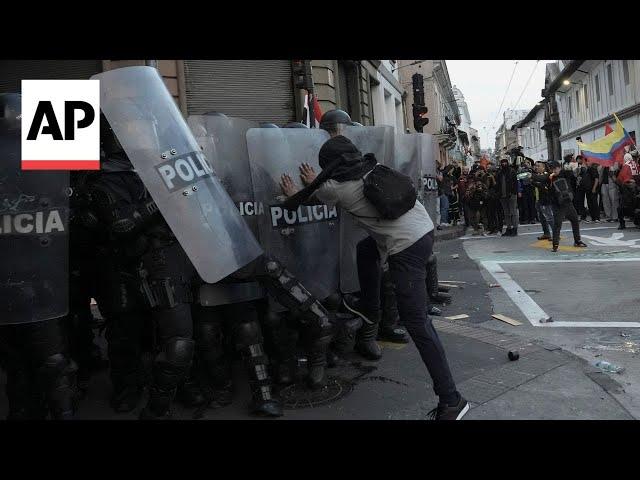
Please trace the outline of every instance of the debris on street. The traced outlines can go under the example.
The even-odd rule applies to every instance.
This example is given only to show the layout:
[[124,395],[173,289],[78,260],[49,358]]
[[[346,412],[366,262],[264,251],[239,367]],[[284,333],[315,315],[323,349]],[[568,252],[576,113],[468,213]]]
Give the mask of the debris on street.
[[458,315],[445,317],[446,319],[451,320],[457,320],[462,319],[469,318],[469,315],[465,314],[460,314]]
[[509,324],[513,326],[518,326],[522,325],[522,323],[507,316],[502,314],[492,314],[492,317],[496,319],[504,322]]

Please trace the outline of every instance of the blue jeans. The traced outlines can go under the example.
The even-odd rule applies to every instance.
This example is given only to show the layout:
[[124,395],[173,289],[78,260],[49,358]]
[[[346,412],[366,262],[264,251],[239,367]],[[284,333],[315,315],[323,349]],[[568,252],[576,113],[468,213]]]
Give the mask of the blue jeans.
[[447,195],[442,195],[438,198],[440,198],[440,216],[441,218],[440,223],[449,223],[449,200]]

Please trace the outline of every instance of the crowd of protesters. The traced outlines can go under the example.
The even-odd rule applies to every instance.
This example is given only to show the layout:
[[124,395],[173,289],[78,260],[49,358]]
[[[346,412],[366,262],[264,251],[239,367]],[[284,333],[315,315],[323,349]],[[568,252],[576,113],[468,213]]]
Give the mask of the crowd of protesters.
[[[552,241],[553,251],[557,250],[561,225],[565,219],[571,222],[574,235],[574,246],[586,247],[580,238],[579,223],[619,222],[619,228],[625,228],[625,215],[620,213],[623,203],[622,197],[629,188],[629,180],[619,173],[630,168],[632,178],[638,174],[638,154],[636,149],[631,148],[626,152],[624,164],[605,168],[589,161],[581,155],[566,155],[562,163],[554,161],[544,162],[526,158],[517,165],[508,157],[502,157],[497,165],[485,159],[475,162],[472,167],[465,166],[461,167],[455,162],[438,169],[439,220],[438,228],[461,224],[473,229],[473,235],[489,235],[518,236],[518,225],[541,223],[542,233],[537,239]],[[626,166],[632,158],[632,167]]]

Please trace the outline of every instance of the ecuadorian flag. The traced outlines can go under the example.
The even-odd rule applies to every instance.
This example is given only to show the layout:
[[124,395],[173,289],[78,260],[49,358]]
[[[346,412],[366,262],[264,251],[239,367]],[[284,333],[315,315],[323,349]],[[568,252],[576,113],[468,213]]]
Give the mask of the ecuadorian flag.
[[578,142],[578,146],[583,156],[587,158],[589,162],[593,162],[605,167],[613,165],[615,162],[622,164],[624,155],[624,147],[628,145],[633,145],[633,141],[616,115],[614,114],[616,121],[615,128],[603,137],[589,144]]

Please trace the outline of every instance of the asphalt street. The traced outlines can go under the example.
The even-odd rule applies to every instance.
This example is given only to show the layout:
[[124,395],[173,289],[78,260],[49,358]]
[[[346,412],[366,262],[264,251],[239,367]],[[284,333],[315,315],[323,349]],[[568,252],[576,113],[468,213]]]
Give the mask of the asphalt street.
[[[562,250],[551,254],[549,243],[536,241],[539,226],[521,226],[518,237],[464,237],[452,240],[438,240],[434,248],[438,256],[440,280],[452,282],[453,304],[442,307],[445,315],[433,320],[444,344],[455,380],[461,393],[472,403],[468,420],[541,419],[640,419],[640,370],[637,359],[640,337],[637,292],[640,281],[634,274],[636,262],[640,260],[640,233],[635,227],[619,233],[612,224],[585,225],[583,231],[588,248],[574,252],[570,231],[563,232]],[[330,383],[321,393],[311,393],[299,383],[280,392],[286,404],[284,420],[424,420],[437,402],[425,367],[412,343],[405,345],[382,343],[384,354],[380,362],[366,362],[354,354],[347,355],[338,367],[329,370]],[[107,406],[111,389],[106,370],[93,375],[87,396],[80,404],[78,419],[135,420],[143,403],[131,414],[116,414]],[[249,391],[245,374],[239,362],[235,365],[235,392],[233,405],[199,412],[176,405],[175,419],[203,418],[210,420],[250,419],[247,410]],[[593,365],[597,360],[606,360],[627,368],[623,374],[604,373]],[[0,419],[6,415],[7,403],[4,394],[5,377],[0,374]],[[492,318],[493,313],[504,314],[522,324],[514,326]],[[518,361],[509,361],[508,351],[519,352]],[[104,350],[106,340],[99,336],[97,341]],[[549,318],[554,322],[539,324],[539,318]],[[447,319],[460,315],[466,318]]]

